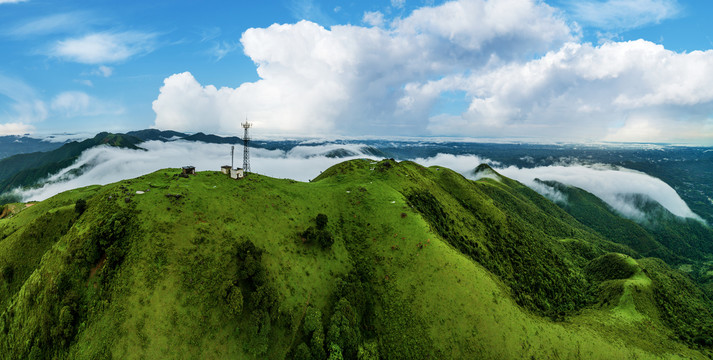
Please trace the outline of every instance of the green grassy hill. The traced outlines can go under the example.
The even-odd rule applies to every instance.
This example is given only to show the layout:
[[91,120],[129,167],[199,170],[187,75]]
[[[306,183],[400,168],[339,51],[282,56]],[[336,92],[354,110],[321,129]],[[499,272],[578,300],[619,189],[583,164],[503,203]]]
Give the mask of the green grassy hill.
[[[355,160],[332,166],[309,184],[251,174],[238,182],[216,172],[202,172],[185,179],[173,168],[114,184],[68,191],[27,208],[24,204],[7,205],[0,226],[0,357],[11,359],[197,358],[276,359],[474,359],[560,358],[564,359],[705,358],[710,354],[709,334],[710,304],[694,282],[657,259],[642,259],[634,248],[600,235],[527,187],[510,179],[470,181],[450,170],[437,167],[426,168],[410,162]],[[688,321],[697,314],[699,322]]]

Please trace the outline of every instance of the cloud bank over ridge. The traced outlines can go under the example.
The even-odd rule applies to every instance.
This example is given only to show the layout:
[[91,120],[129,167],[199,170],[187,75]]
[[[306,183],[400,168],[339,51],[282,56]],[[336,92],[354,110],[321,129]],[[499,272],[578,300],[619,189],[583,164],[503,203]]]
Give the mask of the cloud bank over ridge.
[[[510,166],[476,155],[439,154],[428,158],[416,158],[412,160],[424,166],[444,166],[476,181],[479,177],[472,172],[480,163],[487,163],[503,175],[521,182],[554,201],[565,202],[566,198],[560,193],[535,181],[535,179],[557,181],[564,184],[581,188],[595,195],[626,217],[636,220],[646,218],[632,201],[631,195],[642,194],[659,203],[675,215],[700,220],[699,216],[692,212],[675,190],[661,180],[637,171],[600,165],[594,166],[588,165],[546,166],[530,168],[521,168]],[[178,168],[185,165],[194,165],[198,171],[218,171],[222,165],[230,163],[230,145],[211,144],[178,140],[172,142],[148,141],[141,144],[146,151],[99,146],[86,150],[73,165],[50,177],[43,187],[16,192],[24,201],[43,200],[67,190],[97,184],[102,185],[147,174],[163,168]],[[298,145],[287,151],[281,150],[251,149],[253,171],[267,176],[305,181],[315,178],[325,169],[343,161],[359,158],[375,158],[364,151],[365,144],[326,144]],[[348,155],[344,157],[329,157],[336,150]],[[484,176],[498,180],[497,174]],[[78,176],[72,173],[81,170]]]

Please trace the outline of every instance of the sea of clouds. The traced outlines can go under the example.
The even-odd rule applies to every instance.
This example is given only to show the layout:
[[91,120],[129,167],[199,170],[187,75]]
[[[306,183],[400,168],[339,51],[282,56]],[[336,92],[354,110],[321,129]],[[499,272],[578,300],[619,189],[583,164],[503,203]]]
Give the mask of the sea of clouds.
[[[556,202],[567,202],[566,195],[535,180],[550,180],[581,188],[597,196],[621,214],[636,221],[645,217],[635,205],[629,195],[642,194],[659,203],[676,216],[700,219],[686,204],[672,187],[659,179],[638,171],[604,165],[588,165],[576,164],[544,166],[529,168],[510,166],[476,155],[439,154],[432,157],[411,159],[425,166],[443,166],[458,172],[475,181],[484,177],[499,179],[496,174],[474,173],[474,169],[481,163],[487,163],[499,173],[520,182]],[[25,201],[37,201],[46,199],[63,191],[96,184],[102,185],[147,174],[163,168],[177,168],[187,165],[194,165],[198,171],[219,170],[222,165],[230,164],[230,145],[182,141],[165,142],[149,141],[139,145],[146,150],[135,150],[101,146],[86,150],[73,165],[48,178],[45,185],[39,188],[15,192]],[[316,177],[325,169],[342,161],[372,156],[363,154],[364,144],[307,144],[296,146],[289,150],[270,150],[255,148],[251,149],[251,168],[253,172],[273,177],[307,181]],[[326,156],[334,150],[346,150],[351,156],[337,158]],[[236,147],[235,167],[242,165],[242,147]]]

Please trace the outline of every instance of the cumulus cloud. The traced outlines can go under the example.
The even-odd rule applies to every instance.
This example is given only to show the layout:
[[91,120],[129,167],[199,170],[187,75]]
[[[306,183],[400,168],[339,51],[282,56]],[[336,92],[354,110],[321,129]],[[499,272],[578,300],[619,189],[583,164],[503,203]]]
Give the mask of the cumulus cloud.
[[642,40],[626,42],[612,42],[600,45],[569,43],[558,50],[526,63],[512,63],[484,73],[446,78],[410,88],[413,96],[450,89],[465,90],[472,99],[466,112],[457,116],[433,116],[428,128],[436,133],[479,133],[486,136],[528,136],[548,137],[558,140],[593,140],[651,142],[709,142],[713,135],[709,114],[713,108],[713,91],[707,84],[713,80],[713,51],[681,53],[666,50],[663,46]]
[[391,0],[391,6],[395,8],[403,8],[405,4],[405,0]]
[[132,31],[124,32],[105,32],[93,33],[78,37],[58,41],[49,51],[50,55],[79,63],[90,64],[115,63],[124,61],[134,56],[151,52],[155,46],[156,34]]
[[674,17],[680,13],[681,8],[676,0],[576,0],[578,1],[568,1],[567,6],[577,20],[582,23],[591,26],[607,30],[623,30],[635,28],[654,23],[658,23],[666,19]]
[[472,69],[507,60],[526,59],[535,54],[559,48],[564,42],[574,39],[571,30],[556,10],[537,0],[505,0],[499,1],[461,0],[434,7],[425,7],[391,23],[389,28],[350,26],[333,26],[328,29],[309,21],[249,29],[240,37],[244,51],[257,65],[258,81],[242,84],[236,88],[220,88],[201,84],[189,73],[176,74],[166,79],[153,106],[156,116],[155,127],[188,131],[217,129],[224,133],[240,131],[239,120],[246,115],[260,128],[268,132],[307,135],[332,134],[371,135],[398,132],[403,135],[424,135],[431,106],[441,94],[437,92],[408,100],[404,89],[414,84],[421,84],[430,79],[468,72]]
[[[434,6],[425,6],[387,24],[379,13],[366,13],[363,20],[368,26],[333,26],[328,29],[309,21],[246,30],[240,39],[245,53],[257,65],[258,81],[222,88],[202,84],[187,72],[167,77],[153,106],[157,128],[197,131],[240,132],[239,120],[247,116],[265,133],[305,135],[381,135],[385,134],[521,138],[525,140],[647,142],[713,144],[713,87],[713,51],[674,52],[649,41],[605,42],[599,45],[581,43],[577,24],[567,22],[560,11],[536,0],[457,0]],[[629,9],[650,22],[673,16],[678,4],[669,0],[582,1],[577,9],[596,6],[602,19],[613,8]],[[446,112],[439,107],[452,93],[465,94]]]

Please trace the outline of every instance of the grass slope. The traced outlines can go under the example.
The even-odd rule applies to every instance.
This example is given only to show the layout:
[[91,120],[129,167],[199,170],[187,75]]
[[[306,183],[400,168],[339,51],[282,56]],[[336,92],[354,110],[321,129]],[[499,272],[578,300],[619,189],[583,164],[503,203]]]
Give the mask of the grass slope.
[[[637,261],[623,255],[606,255],[610,251],[636,253],[631,249],[604,239],[537,194],[511,179],[470,181],[446,168],[425,168],[410,162],[355,160],[333,166],[309,184],[251,174],[237,182],[217,172],[203,172],[183,179],[174,168],[102,187],[92,187],[63,193],[0,221],[0,267],[13,269],[1,278],[0,358],[32,358],[256,358],[320,359],[338,357],[367,359],[482,358],[591,358],[614,359],[647,358],[705,358],[704,354],[673,339],[675,325],[661,318],[657,287],[671,288],[655,274],[677,274],[662,263],[643,271]],[[78,199],[87,200],[87,210],[80,214],[74,206]],[[624,269],[611,276],[605,270],[611,262]]]

